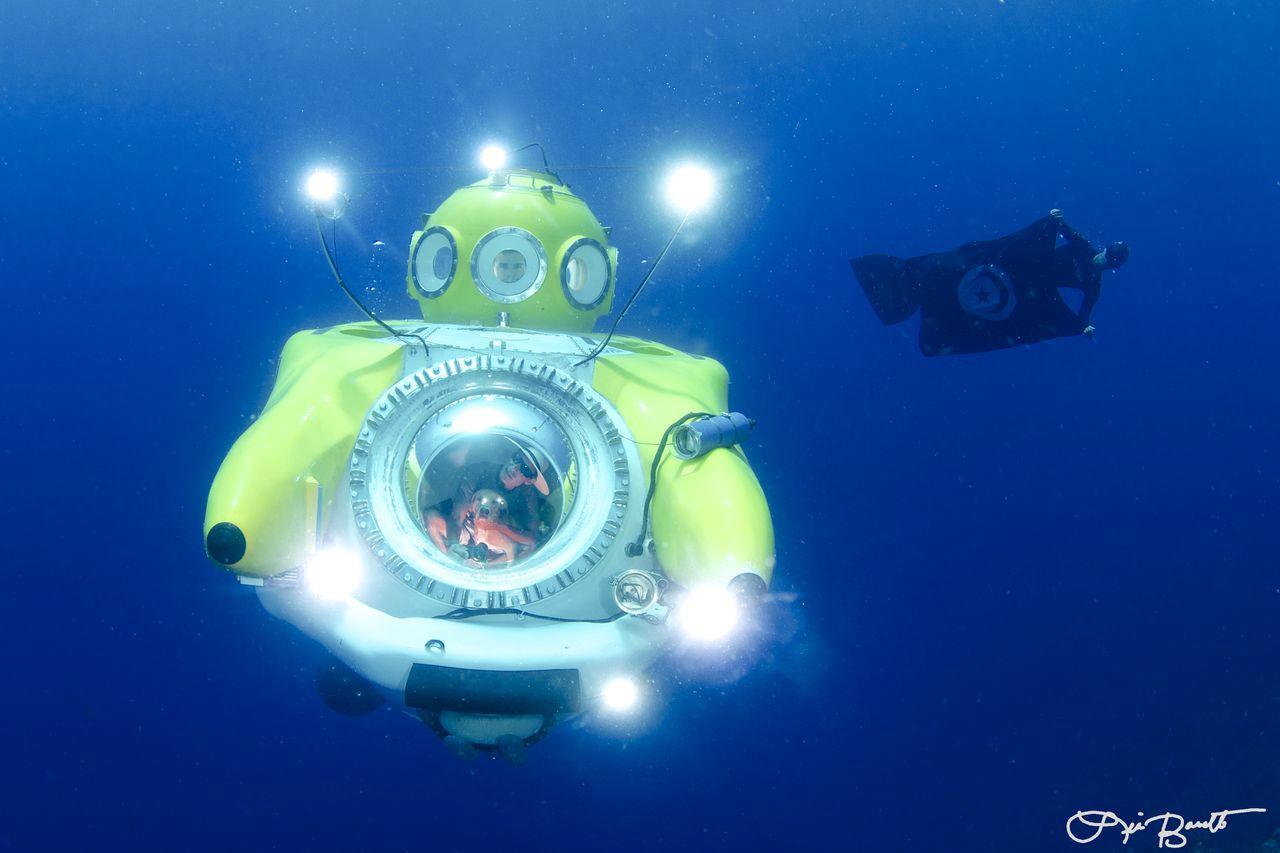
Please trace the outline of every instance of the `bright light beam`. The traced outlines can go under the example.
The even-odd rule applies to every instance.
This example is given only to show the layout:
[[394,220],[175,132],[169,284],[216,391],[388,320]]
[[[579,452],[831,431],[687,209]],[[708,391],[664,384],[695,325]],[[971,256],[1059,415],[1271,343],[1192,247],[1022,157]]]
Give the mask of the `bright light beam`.
[[318,598],[330,601],[335,601],[351,595],[358,585],[361,575],[359,562],[349,553],[335,548],[316,553],[305,566],[305,582],[309,590]]
[[487,171],[492,172],[498,171],[506,166],[508,159],[508,153],[506,149],[496,144],[491,144],[486,146],[480,151],[479,160],[481,164]]
[[327,169],[317,169],[308,176],[305,186],[308,196],[315,202],[321,203],[330,202],[337,196],[340,187],[338,176],[335,172]]
[[689,591],[676,607],[675,617],[682,631],[691,639],[702,642],[714,642],[726,638],[738,624],[740,613],[738,601],[730,590],[722,586],[710,585],[695,588]]
[[688,164],[674,169],[668,176],[665,186],[665,192],[668,202],[679,211],[686,215],[706,208],[714,195],[715,187],[715,179],[710,171],[700,165]]
[[624,677],[617,677],[608,682],[605,686],[601,696],[604,707],[613,713],[626,713],[631,711],[638,705],[640,694],[639,687],[632,679]]

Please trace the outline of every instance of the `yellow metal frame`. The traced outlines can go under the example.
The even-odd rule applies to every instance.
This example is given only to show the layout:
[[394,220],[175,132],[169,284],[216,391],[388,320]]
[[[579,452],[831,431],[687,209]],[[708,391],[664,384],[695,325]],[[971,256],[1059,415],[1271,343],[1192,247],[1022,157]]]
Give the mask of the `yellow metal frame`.
[[[278,378],[263,413],[232,447],[211,488],[204,526],[205,535],[218,522],[234,523],[245,535],[246,553],[230,570],[249,577],[266,577],[301,565],[323,540],[330,512],[362,422],[373,402],[403,374],[403,347],[375,338],[380,333],[367,323],[293,335],[282,353]],[[670,578],[679,584],[726,583],[740,573],[754,573],[769,582],[774,566],[774,532],[763,491],[741,450],[723,448],[686,462],[668,451],[658,469],[658,485],[650,514],[657,559]],[[690,411],[726,411],[728,374],[717,361],[683,353],[650,341],[621,337],[612,343],[627,354],[601,356],[595,363],[592,386],[615,406],[635,437],[646,478],[664,430]]]
[[211,486],[203,533],[219,522],[234,523],[245,536],[245,555],[229,568],[238,574],[264,578],[300,565],[323,537],[332,498],[345,471],[359,426],[374,400],[402,375],[403,347],[371,338],[370,333],[383,334],[367,323],[299,333],[290,338],[283,351],[276,383],[262,413],[232,447]]
[[[658,468],[658,482],[651,510],[651,528],[659,564],[672,580],[687,587],[702,583],[725,584],[741,573],[754,573],[769,583],[775,563],[773,528],[764,492],[740,448],[720,448],[694,460],[681,460],[668,450]],[[647,478],[663,432],[684,414],[695,411],[719,413],[727,410],[728,371],[714,359],[692,356],[653,342],[631,338],[615,338],[611,345],[629,351],[629,355],[601,356],[596,362],[592,385],[616,407],[635,437]]]

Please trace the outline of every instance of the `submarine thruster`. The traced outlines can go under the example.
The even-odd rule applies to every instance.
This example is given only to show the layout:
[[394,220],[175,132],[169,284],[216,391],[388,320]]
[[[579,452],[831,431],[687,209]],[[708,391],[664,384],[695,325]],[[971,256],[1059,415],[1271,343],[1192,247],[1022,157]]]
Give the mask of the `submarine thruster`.
[[[594,323],[612,310],[618,254],[591,210],[549,169],[507,168],[505,152],[486,150],[487,177],[452,193],[411,237],[407,284],[424,320],[386,321],[369,312],[343,282],[322,229],[318,229],[335,278],[371,321],[300,332],[289,338],[265,409],[229,451],[211,487],[204,528],[208,556],[253,587],[266,609],[324,645],[337,659],[316,682],[327,704],[345,714],[367,713],[387,700],[419,716],[461,755],[492,750],[513,761],[557,722],[589,711],[624,712],[642,698],[645,670],[678,642],[715,641],[732,630],[743,603],[765,592],[774,567],[773,530],[763,491],[738,444],[755,423],[727,408],[727,372],[719,363],[647,340],[591,333]],[[308,184],[318,225],[341,216],[349,203],[334,173],[318,173]],[[671,194],[686,219],[711,188],[687,173]]]

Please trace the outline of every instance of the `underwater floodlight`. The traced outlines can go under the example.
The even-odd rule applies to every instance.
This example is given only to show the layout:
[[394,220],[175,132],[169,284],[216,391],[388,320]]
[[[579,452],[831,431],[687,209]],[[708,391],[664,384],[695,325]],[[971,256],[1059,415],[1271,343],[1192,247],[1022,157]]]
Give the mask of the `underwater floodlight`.
[[601,696],[603,704],[607,710],[617,713],[625,713],[633,710],[638,703],[640,694],[639,688],[633,679],[622,677],[617,677],[608,682],[605,686]]
[[705,642],[713,642],[727,637],[737,625],[739,618],[739,604],[732,592],[724,587],[716,585],[695,587],[680,601],[675,614],[678,625],[690,639]]
[[311,208],[316,215],[334,220],[338,219],[345,213],[349,200],[345,193],[341,192],[339,176],[336,172],[326,169],[317,169],[308,176],[304,187],[311,202]]
[[493,172],[501,169],[507,164],[508,158],[508,153],[506,149],[495,144],[486,145],[480,152],[479,159],[482,166],[488,171]]
[[755,421],[738,412],[732,412],[722,415],[699,418],[677,428],[673,436],[673,450],[679,458],[688,460],[700,457],[718,447],[729,447],[744,442],[755,425]]
[[317,169],[310,174],[306,182],[306,191],[312,201],[318,203],[327,203],[332,202],[339,191],[339,179],[335,172],[325,169]]
[[333,601],[351,595],[357,587],[360,576],[360,567],[358,561],[348,552],[336,549],[317,552],[306,564],[304,579],[307,586],[318,598]]
[[706,207],[714,194],[715,180],[710,171],[698,165],[685,165],[677,168],[669,174],[665,188],[666,196],[669,202],[681,212],[688,214]]

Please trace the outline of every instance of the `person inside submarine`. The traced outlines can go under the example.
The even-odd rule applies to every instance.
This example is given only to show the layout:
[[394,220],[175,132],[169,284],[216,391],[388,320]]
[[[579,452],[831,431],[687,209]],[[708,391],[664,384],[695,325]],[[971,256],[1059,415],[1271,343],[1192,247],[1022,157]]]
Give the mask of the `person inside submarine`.
[[549,537],[553,527],[548,518],[555,513],[551,501],[551,487],[533,451],[506,437],[509,446],[495,452],[512,451],[496,462],[491,441],[484,446],[468,445],[456,449],[433,474],[423,478],[419,505],[424,507],[423,522],[426,532],[439,549],[473,565],[509,562],[532,553]]

